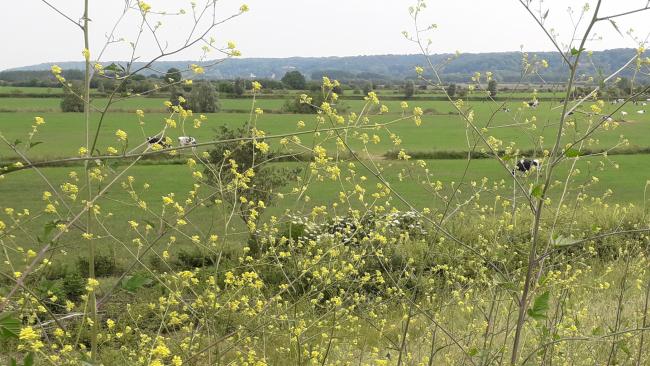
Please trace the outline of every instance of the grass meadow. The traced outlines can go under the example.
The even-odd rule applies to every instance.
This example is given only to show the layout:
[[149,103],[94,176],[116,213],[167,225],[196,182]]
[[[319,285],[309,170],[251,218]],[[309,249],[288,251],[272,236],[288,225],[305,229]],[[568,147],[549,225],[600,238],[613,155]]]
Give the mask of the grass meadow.
[[[380,136],[380,142],[365,145],[357,139],[350,139],[351,147],[360,152],[366,150],[374,156],[381,156],[392,150],[404,149],[412,153],[426,154],[432,152],[469,152],[474,145],[474,135],[468,132],[466,124],[452,109],[449,103],[440,101],[410,102],[410,108],[419,107],[425,111],[421,126],[417,126],[409,118],[395,122],[403,114],[398,101],[387,101],[388,113],[373,116],[373,124],[392,123],[376,130],[365,127],[363,132]],[[53,98],[37,98],[33,100],[18,98],[0,98],[0,108],[15,103],[19,111],[0,113],[0,123],[4,135],[11,141],[25,140],[35,115],[44,117],[47,122],[33,139],[46,142],[31,148],[29,157],[34,160],[40,160],[73,156],[85,138],[79,131],[84,116],[74,113],[21,111],[20,106],[51,104],[54,109],[59,101]],[[544,102],[536,109],[523,107],[521,100],[504,104],[510,111],[501,110],[502,102],[472,102],[470,109],[475,112],[479,128],[488,127],[488,134],[506,142],[514,142],[520,150],[533,150],[539,145],[540,137],[549,142],[555,135],[555,127],[561,111],[558,103]],[[160,112],[164,107],[162,98],[133,98],[123,103],[130,106],[127,112],[112,112],[106,115],[100,135],[98,148],[103,151],[115,141],[114,134],[118,127],[129,134],[129,146],[134,147],[142,143],[146,137],[160,132],[170,114]],[[643,106],[627,105],[613,116],[619,125],[610,131],[599,131],[582,146],[590,150],[608,150],[617,146],[621,150],[636,150],[650,147],[650,114],[636,114]],[[193,128],[192,117],[166,134],[175,141],[177,136],[192,135],[200,142],[211,141],[214,137],[214,128],[223,125],[234,127],[246,125],[250,118],[251,100],[243,99],[221,100],[224,109],[229,106],[242,112],[206,114],[208,118],[199,129]],[[317,129],[337,127],[328,121],[317,126],[315,115],[267,113],[258,118],[257,127],[272,135],[286,134],[296,132],[304,133]],[[564,140],[569,141],[585,132],[589,127],[585,121],[578,120],[573,128],[565,133]],[[262,99],[255,102],[256,107],[273,109],[284,102],[279,99]],[[157,106],[157,112],[145,112],[144,125],[139,124],[135,111],[139,107],[146,111],[148,106]],[[341,105],[350,105],[349,112],[360,112],[363,108],[363,101],[342,101]],[[0,148],[0,160],[17,157],[6,145]],[[394,133],[404,142],[396,147],[389,136]],[[310,139],[325,140],[327,136],[317,138],[306,135],[302,138],[308,143]],[[99,113],[92,113],[92,123],[97,124],[99,120]],[[299,129],[296,124],[304,120],[305,127]],[[621,144],[621,136],[628,140],[629,145]],[[325,147],[332,148],[334,141],[324,143]],[[276,150],[280,148],[276,142],[270,143]],[[615,107],[607,105],[605,112]],[[486,149],[479,145],[476,150]]]
[[[38,271],[32,284],[54,313],[63,313],[71,298],[82,306],[88,257],[95,257],[100,301],[103,336],[113,340],[102,344],[98,357],[104,365],[120,365],[140,357],[158,357],[156,349],[127,355],[112,344],[149,347],[149,340],[126,336],[134,326],[143,334],[163,334],[157,340],[192,365],[216,364],[212,361],[191,359],[199,347],[207,347],[215,335],[196,337],[192,347],[183,345],[192,325],[179,326],[175,317],[201,308],[216,334],[229,334],[234,327],[251,338],[229,338],[206,357],[228,363],[271,365],[341,364],[356,357],[362,365],[394,365],[404,332],[408,333],[408,365],[439,364],[503,364],[509,352],[510,320],[516,313],[506,300],[521,283],[532,222],[526,200],[535,196],[549,169],[543,153],[555,136],[561,111],[558,101],[542,101],[537,109],[524,106],[531,94],[517,91],[509,102],[473,101],[462,106],[485,135],[505,142],[496,149],[519,149],[543,160],[541,169],[517,176],[525,194],[517,187],[512,174],[493,159],[466,159],[468,151],[486,152],[486,147],[449,102],[412,100],[404,111],[399,100],[384,101],[389,110],[380,114],[377,106],[366,110],[371,121],[338,132],[360,160],[335,143],[335,134],[319,130],[342,127],[326,118],[319,122],[317,115],[282,113],[284,98],[220,99],[221,112],[207,114],[200,128],[193,128],[194,115],[166,130],[167,137],[193,136],[201,143],[212,141],[219,126],[240,127],[253,125],[268,135],[298,135],[302,142],[282,144],[279,137],[265,139],[276,156],[286,157],[267,166],[294,172],[288,184],[269,196],[268,207],[262,212],[253,243],[250,226],[214,195],[220,190],[196,178],[209,145],[180,150],[175,156],[160,154],[130,167],[131,159],[102,165],[90,186],[96,192],[116,180],[93,205],[92,225],[83,219],[70,227],[44,254],[55,263]],[[643,311],[645,237],[630,234],[621,239],[591,241],[587,250],[573,249],[571,240],[605,232],[635,228],[645,221],[650,159],[650,117],[635,112],[644,106],[630,104],[613,114],[613,124],[585,140],[581,151],[608,151],[607,156],[586,154],[577,159],[566,159],[554,168],[545,200],[563,203],[543,216],[544,222],[562,222],[562,234],[554,233],[555,223],[541,228],[550,239],[551,269],[541,280],[534,302],[546,295],[554,305],[537,305],[545,314],[530,313],[526,328],[530,342],[523,345],[524,356],[541,363],[546,359],[574,364],[596,363],[612,353],[607,339],[577,347],[560,342],[546,354],[537,353],[538,345],[591,332],[593,338],[605,333],[602,324],[621,329],[620,318],[638,322]],[[85,207],[88,187],[82,163],[9,172],[0,181],[0,219],[10,226],[9,236],[0,237],[9,274],[19,272],[59,226]],[[59,97],[21,98],[0,98],[0,133],[10,142],[21,140],[18,149],[34,162],[75,157],[85,143],[83,114],[59,112]],[[139,152],[146,137],[161,132],[169,115],[162,98],[134,97],[113,104],[99,133],[97,153],[105,154],[109,146]],[[412,211],[426,213],[428,234],[417,233],[412,222],[395,232],[383,228],[357,242],[342,241],[347,232],[325,231],[320,239],[305,240],[304,221],[326,228],[337,218]],[[589,128],[588,121],[602,121],[585,106],[571,116],[561,144],[574,141]],[[341,98],[336,104],[344,116],[365,111],[366,101]],[[268,294],[288,289],[286,300],[275,307],[259,310]],[[228,282],[232,273],[262,276],[264,289],[254,288],[254,282]],[[20,157],[7,145],[0,146],[0,164],[13,164]],[[608,310],[623,292],[631,299],[617,314]],[[46,119],[31,140],[28,135],[37,115]],[[172,304],[177,293],[194,302],[186,308]],[[620,349],[635,348],[636,338],[617,339]],[[315,146],[323,146],[334,159],[319,161]],[[219,287],[214,305],[203,307],[210,297],[210,285]],[[416,106],[424,111],[418,127],[410,114]],[[446,242],[441,227],[460,241],[463,245]],[[457,350],[452,333],[464,334],[463,347]],[[400,148],[413,156],[409,161],[395,157]],[[80,334],[80,344],[92,344],[87,330]],[[417,280],[426,297],[410,292]],[[123,144],[115,134],[119,128],[129,135]],[[618,360],[632,360],[632,353],[621,351]],[[90,123],[97,127],[100,115],[93,110]],[[431,309],[416,315],[409,305]],[[582,359],[567,355],[572,351],[591,355]],[[94,104],[101,109],[108,100],[96,97]],[[605,104],[602,114],[613,112],[617,106]],[[330,179],[333,166],[340,168],[340,176]],[[188,281],[174,283],[175,272]],[[185,163],[191,158],[199,162],[198,168]],[[142,125],[135,110],[145,111]],[[22,88],[25,93],[52,93]],[[119,324],[116,334],[109,321]],[[91,173],[97,163],[89,160]],[[70,194],[71,183],[79,192]],[[542,93],[556,99],[558,93]],[[250,113],[260,107],[264,114]]]

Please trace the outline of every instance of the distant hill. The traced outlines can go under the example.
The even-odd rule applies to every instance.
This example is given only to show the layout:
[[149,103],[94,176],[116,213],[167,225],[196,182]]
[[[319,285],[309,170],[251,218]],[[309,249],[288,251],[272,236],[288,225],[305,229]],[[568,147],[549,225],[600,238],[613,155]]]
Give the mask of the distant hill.
[[[323,74],[342,80],[358,79],[379,80],[401,80],[415,77],[414,66],[426,64],[423,55],[375,55],[374,56],[324,57],[257,58],[229,59],[206,70],[204,77],[210,79],[257,78],[271,78],[280,79],[287,71],[298,70],[308,78],[317,79]],[[518,82],[521,76],[522,52],[500,52],[498,53],[472,53],[462,54],[442,68],[442,75],[445,81],[455,82],[468,81],[468,77],[475,72],[492,71],[499,82]],[[594,51],[592,57],[593,65],[586,56],[580,71],[588,75],[605,74],[611,73],[623,65],[636,53],[635,49],[614,49],[603,51]],[[529,58],[546,59],[550,66],[541,72],[540,76],[550,82],[560,82],[566,79],[566,68],[557,52],[528,52]],[[166,70],[173,67],[185,69],[191,64],[208,64],[194,61],[159,61],[152,66],[158,70]],[[46,63],[7,70],[0,72],[0,79],[4,80],[15,71],[38,71],[48,70],[53,63]],[[83,68],[83,62],[57,62],[64,70],[79,69]],[[445,62],[453,54],[437,54],[430,57],[434,64]],[[624,77],[631,74],[631,70],[623,73]],[[135,62],[136,67],[143,66],[141,62]],[[125,64],[116,60],[115,63]]]

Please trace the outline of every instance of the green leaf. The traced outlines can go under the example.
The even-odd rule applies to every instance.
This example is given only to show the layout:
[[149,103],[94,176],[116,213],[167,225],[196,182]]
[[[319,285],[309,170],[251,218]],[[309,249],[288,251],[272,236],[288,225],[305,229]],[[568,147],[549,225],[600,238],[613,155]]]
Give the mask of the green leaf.
[[112,71],[116,73],[120,71],[124,71],[124,67],[121,65],[113,63],[110,64],[110,65],[104,68],[104,70]]
[[577,240],[565,237],[561,235],[559,236],[553,240],[553,245],[560,247],[569,246],[573,245],[579,241]]
[[531,191],[531,196],[535,197],[539,199],[542,199],[543,189],[543,185],[541,184],[537,184],[539,185],[534,186],[532,190]]
[[13,144],[14,146],[15,147],[22,143],[23,142],[19,139],[16,139]]
[[33,352],[30,352],[25,358],[23,361],[23,366],[33,366],[34,362],[34,356]]
[[532,318],[536,320],[540,320],[548,318],[547,317],[546,313],[549,308],[550,292],[546,291],[535,299],[532,308],[527,311],[528,315]]
[[0,314],[0,339],[18,338],[20,331],[21,327],[21,323],[19,319],[15,317],[15,312],[5,312]]
[[567,149],[564,154],[566,157],[573,158],[581,156],[581,154],[578,150],[572,149]]
[[571,55],[576,56],[580,54],[581,52],[585,50],[585,48],[582,48],[579,50],[575,48],[572,48],[571,51]]
[[35,142],[31,142],[29,146],[30,149],[38,145],[44,143],[41,141],[37,141]]
[[549,10],[548,8],[542,17],[542,19],[546,19],[548,16],[550,8]]
[[122,288],[130,292],[134,292],[136,290],[141,287],[152,283],[151,279],[141,274],[136,274],[126,279],[122,284]]
[[62,220],[55,220],[57,221],[52,221],[45,224],[42,236],[38,236],[37,238],[40,243],[49,241],[48,239],[51,233],[61,221]]

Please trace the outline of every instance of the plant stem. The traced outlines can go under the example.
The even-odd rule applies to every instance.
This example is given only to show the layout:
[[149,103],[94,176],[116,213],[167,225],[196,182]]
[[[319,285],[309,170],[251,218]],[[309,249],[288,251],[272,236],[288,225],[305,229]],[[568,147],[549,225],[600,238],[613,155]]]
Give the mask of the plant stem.
[[[89,48],[89,0],[84,0],[84,11],[83,20],[85,71],[84,76],[84,114],[86,142],[85,145],[89,154],[93,153],[88,150],[90,147],[90,63]],[[98,325],[95,290],[89,293],[88,305],[91,313],[90,316],[93,322],[91,332],[91,354],[90,359],[93,364],[97,358],[97,343]],[[89,252],[88,256],[89,268],[89,278],[95,278],[95,247],[94,240],[89,240]],[[89,165],[87,160],[85,163],[85,172],[88,196],[88,202],[92,202],[92,189],[89,176]],[[91,225],[92,213],[90,209],[87,212],[87,218],[86,229],[89,234],[91,231]]]

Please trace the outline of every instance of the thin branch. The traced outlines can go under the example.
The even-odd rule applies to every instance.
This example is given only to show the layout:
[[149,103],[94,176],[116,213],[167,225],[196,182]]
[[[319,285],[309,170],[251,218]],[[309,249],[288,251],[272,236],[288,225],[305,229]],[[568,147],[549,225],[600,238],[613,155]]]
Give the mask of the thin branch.
[[76,21],[71,18],[67,15],[51,4],[48,1],[44,0],[40,0],[44,3],[59,14],[71,22],[76,26],[80,28],[80,30],[83,30],[83,26]]

